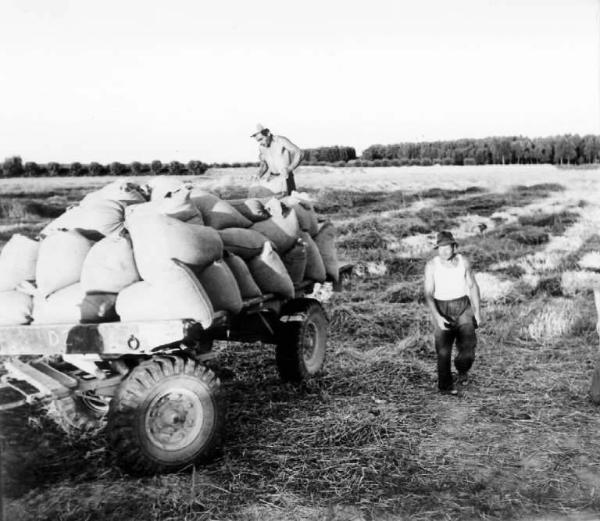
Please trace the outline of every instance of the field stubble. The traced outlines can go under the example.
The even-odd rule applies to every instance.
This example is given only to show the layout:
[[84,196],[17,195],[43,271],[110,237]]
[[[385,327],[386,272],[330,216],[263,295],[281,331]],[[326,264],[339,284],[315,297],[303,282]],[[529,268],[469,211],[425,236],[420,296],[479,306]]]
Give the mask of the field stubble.
[[[512,169],[494,181],[494,172],[448,169],[447,175],[421,179],[411,170],[405,175],[407,190],[392,170],[387,179],[374,168],[375,189],[366,191],[365,172],[350,172],[345,190],[335,188],[340,172],[335,172],[327,189],[307,169],[305,180],[318,205],[340,228],[340,250],[357,265],[350,289],[334,296],[327,306],[331,319],[331,343],[326,369],[320,377],[298,388],[279,383],[271,350],[258,345],[221,345],[216,367],[230,401],[224,450],[214,462],[190,472],[140,479],[124,476],[112,466],[101,438],[81,439],[62,435],[39,409],[0,417],[9,444],[5,464],[9,519],[272,520],[451,519],[528,519],[584,516],[600,510],[600,450],[598,410],[587,398],[590,374],[598,354],[594,312],[586,268],[599,268],[598,205],[593,199],[596,172]],[[441,225],[461,230],[460,248],[472,259],[484,296],[484,319],[472,381],[459,398],[440,397],[435,390],[435,363],[430,326],[422,296],[422,274],[434,231]],[[227,191],[227,183],[216,176],[206,181]],[[409,249],[411,237],[417,237],[427,248]],[[65,204],[80,194],[62,193]],[[476,225],[467,230],[466,218]]]

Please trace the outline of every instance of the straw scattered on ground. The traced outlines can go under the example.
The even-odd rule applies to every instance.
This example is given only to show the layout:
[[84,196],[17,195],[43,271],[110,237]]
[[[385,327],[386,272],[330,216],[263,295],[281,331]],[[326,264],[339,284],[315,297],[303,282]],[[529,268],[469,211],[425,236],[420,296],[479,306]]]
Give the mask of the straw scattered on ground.
[[[121,474],[112,463],[101,438],[65,437],[38,408],[0,417],[7,444],[5,472],[9,519],[79,521],[83,519],[122,520],[338,520],[591,519],[600,509],[600,446],[598,409],[588,398],[589,379],[597,358],[596,318],[589,286],[600,249],[600,239],[593,234],[600,224],[590,172],[579,173],[568,183],[543,172],[550,181],[541,186],[512,188],[503,184],[498,196],[489,191],[488,177],[475,190],[476,178],[467,177],[444,184],[403,191],[404,207],[399,196],[351,189],[346,208],[342,199],[330,201],[329,216],[344,223],[340,251],[358,264],[348,288],[325,304],[331,319],[328,358],[322,375],[299,387],[279,382],[271,346],[220,343],[214,367],[222,379],[229,403],[225,439],[221,454],[207,466],[170,475],[140,479]],[[482,219],[491,227],[463,231],[460,249],[472,259],[484,298],[483,321],[472,380],[458,398],[441,396],[435,390],[435,363],[430,324],[422,296],[422,271],[431,250],[431,237],[411,227],[425,221],[430,227],[438,208],[454,208],[453,200],[469,214],[444,216],[458,223]],[[522,240],[517,225],[546,240]],[[399,248],[389,237],[406,232]],[[431,208],[429,222],[416,213],[424,208]],[[381,223],[379,211],[389,212]],[[586,206],[578,202],[589,193]],[[403,249],[413,239],[415,248]],[[544,208],[543,198],[553,202]]]

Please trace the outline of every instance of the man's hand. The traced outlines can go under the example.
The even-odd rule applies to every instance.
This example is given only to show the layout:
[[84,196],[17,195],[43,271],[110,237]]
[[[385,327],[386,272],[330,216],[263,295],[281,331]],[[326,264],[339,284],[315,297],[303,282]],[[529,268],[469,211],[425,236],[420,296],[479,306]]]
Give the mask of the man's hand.
[[441,316],[437,316],[439,317],[435,317],[435,321],[438,328],[442,330],[447,330],[449,329],[449,325],[446,319]]
[[477,325],[477,327],[481,327],[481,316],[480,312],[475,312],[474,315],[475,320]]

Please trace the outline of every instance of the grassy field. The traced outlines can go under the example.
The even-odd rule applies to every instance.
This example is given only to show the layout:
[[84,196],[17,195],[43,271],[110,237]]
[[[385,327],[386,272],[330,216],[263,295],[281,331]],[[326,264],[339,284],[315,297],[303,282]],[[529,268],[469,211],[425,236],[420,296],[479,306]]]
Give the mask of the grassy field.
[[[357,264],[350,288],[326,303],[331,319],[328,358],[322,375],[300,387],[279,383],[271,346],[220,344],[215,370],[220,374],[229,403],[224,445],[220,456],[208,465],[181,473],[141,479],[122,474],[112,463],[101,437],[64,436],[38,407],[0,415],[5,442],[4,485],[6,520],[93,520],[332,520],[596,519],[600,509],[600,411],[587,397],[592,371],[599,353],[591,288],[600,267],[600,170],[561,170],[550,167],[439,167],[344,169],[303,168],[296,183],[316,200],[318,210],[337,224],[339,251]],[[472,381],[459,397],[440,396],[436,391],[435,358],[430,324],[422,296],[422,273],[437,229],[451,229],[460,240],[460,248],[472,261],[483,295],[483,318]],[[50,218],[107,179],[5,180],[0,187],[0,242],[17,232],[35,234]],[[200,182],[224,195],[238,193],[249,177],[249,170],[211,171]]]

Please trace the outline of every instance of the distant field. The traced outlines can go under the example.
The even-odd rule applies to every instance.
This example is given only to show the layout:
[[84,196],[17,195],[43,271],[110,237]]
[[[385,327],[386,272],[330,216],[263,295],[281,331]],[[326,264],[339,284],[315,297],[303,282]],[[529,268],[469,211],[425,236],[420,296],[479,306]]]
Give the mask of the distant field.
[[[7,518],[11,520],[268,520],[338,520],[593,519],[600,509],[600,410],[587,398],[591,373],[599,354],[591,285],[600,278],[600,170],[564,170],[551,167],[497,167],[302,168],[297,175],[298,188],[311,194],[320,213],[337,224],[339,253],[357,264],[350,290],[335,295],[326,306],[331,317],[329,353],[324,374],[300,388],[280,384],[270,346],[222,344],[214,368],[221,375],[229,403],[224,448],[217,460],[192,472],[141,479],[123,475],[111,462],[101,438],[65,437],[38,408],[0,415],[5,442],[4,475]],[[439,396],[435,388],[435,358],[429,321],[422,295],[422,274],[436,230],[451,229],[459,239],[461,249],[471,260],[482,290],[483,318],[472,382],[459,398]],[[51,215],[112,178],[6,179],[0,185],[0,242],[16,231],[34,235]],[[197,181],[225,195],[242,193],[254,169],[211,170]]]
[[[485,166],[380,167],[361,168],[307,167],[300,167],[295,175],[300,188],[305,186],[315,189],[326,187],[341,189],[359,189],[380,190],[384,189],[417,190],[430,187],[447,188],[456,185],[474,185],[490,188],[500,188],[518,184],[534,184],[542,182],[558,182],[570,179],[578,183],[594,183],[600,169],[578,170],[559,169],[550,165],[514,165],[506,166],[493,165]],[[72,189],[101,187],[119,177],[58,177],[36,178],[10,178],[2,180],[0,184],[0,194],[21,191],[25,192],[36,191],[40,186],[49,191],[59,189]],[[251,176],[256,172],[256,168],[232,168],[228,169],[210,169],[203,176],[178,176],[181,178],[209,185],[224,186],[231,184],[247,185]],[[126,177],[144,182],[153,176]]]

